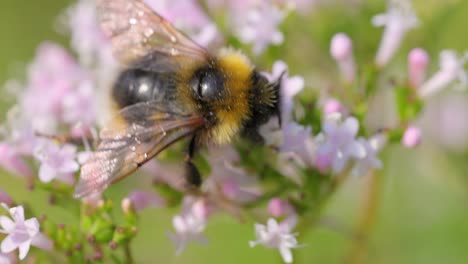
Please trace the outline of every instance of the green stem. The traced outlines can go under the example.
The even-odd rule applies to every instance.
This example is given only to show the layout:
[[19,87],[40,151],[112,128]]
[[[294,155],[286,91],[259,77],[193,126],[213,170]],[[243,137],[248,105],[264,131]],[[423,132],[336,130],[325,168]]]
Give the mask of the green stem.
[[360,215],[357,226],[354,233],[355,239],[348,255],[345,260],[345,263],[356,264],[364,262],[368,254],[368,242],[370,234],[374,226],[378,209],[380,192],[380,184],[381,178],[379,174],[374,171],[368,175],[366,192],[364,194]]
[[130,244],[129,242],[128,242],[124,244],[125,263],[129,264],[133,264],[134,262],[133,256],[131,251]]

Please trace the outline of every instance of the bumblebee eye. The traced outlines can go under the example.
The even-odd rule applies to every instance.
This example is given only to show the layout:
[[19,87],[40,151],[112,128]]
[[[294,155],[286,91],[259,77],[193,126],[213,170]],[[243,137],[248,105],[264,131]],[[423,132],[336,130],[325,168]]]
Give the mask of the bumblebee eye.
[[199,97],[203,100],[208,100],[221,95],[222,85],[222,81],[218,73],[213,71],[208,71],[206,72],[202,72],[196,76],[192,84],[192,88]]

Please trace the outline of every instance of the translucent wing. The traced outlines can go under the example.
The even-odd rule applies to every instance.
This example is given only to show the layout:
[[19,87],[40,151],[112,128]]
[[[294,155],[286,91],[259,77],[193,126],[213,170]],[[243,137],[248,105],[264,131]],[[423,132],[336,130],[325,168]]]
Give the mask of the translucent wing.
[[158,52],[166,55],[177,56],[187,59],[197,59],[201,60],[206,59],[207,55],[206,50],[201,47],[185,35],[177,30],[167,21],[155,12],[141,0],[97,0],[97,5],[100,23],[101,27],[106,35],[111,38],[114,56],[121,62],[125,64],[131,64],[135,62],[139,59],[154,52]]
[[111,184],[125,177],[133,172],[147,161],[153,157],[173,143],[187,136],[192,134],[204,124],[204,119],[201,117],[187,115],[173,111],[161,110],[160,105],[153,102],[143,102],[123,108],[117,117],[99,133],[101,141],[96,151],[92,153],[90,157],[81,169],[80,180],[75,189],[75,197],[83,197],[96,192],[101,192]]

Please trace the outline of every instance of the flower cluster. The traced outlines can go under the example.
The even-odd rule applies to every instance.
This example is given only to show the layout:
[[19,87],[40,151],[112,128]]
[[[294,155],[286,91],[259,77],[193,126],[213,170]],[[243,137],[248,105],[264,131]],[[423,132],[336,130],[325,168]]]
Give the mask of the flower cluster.
[[[124,219],[115,219],[112,200],[101,192],[81,201],[70,199],[80,170],[99,139],[96,131],[109,116],[105,109],[112,107],[105,98],[121,68],[112,56],[111,41],[100,31],[95,1],[80,0],[66,11],[61,21],[70,32],[72,53],[57,43],[47,42],[40,45],[33,60],[28,67],[25,82],[15,82],[16,103],[8,112],[0,145],[0,166],[10,172],[25,177],[31,187],[40,188],[50,193],[49,204],[64,204],[79,215],[79,226],[56,224],[61,219],[25,219],[24,208],[15,204],[12,198],[0,190],[0,201],[11,217],[0,215],[1,263],[15,262],[10,253],[18,248],[20,260],[25,258],[31,245],[46,250],[54,249],[80,261],[93,260],[106,262],[114,250],[124,249],[127,262],[131,262],[130,245],[137,232],[139,215],[142,210],[178,206],[181,211],[172,218],[173,231],[168,233],[169,239],[174,242],[177,255],[192,241],[208,243],[204,233],[214,215],[224,212],[243,220],[247,215],[254,225],[255,237],[248,245],[277,249],[285,263],[293,263],[293,249],[302,248],[299,227],[316,222],[320,208],[342,182],[350,177],[371,176],[384,165],[378,153],[391,143],[413,148],[422,143],[421,112],[428,98],[455,82],[466,87],[468,80],[464,67],[468,54],[460,56],[454,51],[446,50],[440,53],[440,69],[428,78],[429,53],[418,47],[409,52],[406,79],[392,83],[396,119],[395,123],[373,126],[369,120],[376,111],[370,104],[379,92],[379,78],[397,54],[406,34],[421,24],[408,0],[389,0],[387,12],[375,16],[369,23],[383,28],[381,42],[371,63],[358,65],[359,57],[354,50],[353,35],[339,31],[330,39],[329,60],[337,65],[339,78],[324,81],[330,89],[311,89],[317,85],[306,76],[293,75],[287,62],[270,58],[271,71],[262,73],[270,82],[279,84],[279,113],[258,130],[264,142],[262,146],[241,141],[228,146],[208,146],[208,153],[197,161],[204,179],[199,188],[187,187],[182,166],[171,164],[175,157],[182,159],[180,153],[169,150],[156,161],[150,161],[141,169],[142,173],[153,178],[153,189],[132,190],[120,203]],[[289,41],[283,28],[286,18],[295,12],[306,15],[315,5],[313,0],[243,1],[218,0],[192,1],[143,0],[147,5],[203,46],[214,46],[223,43],[248,50],[254,55],[269,57],[271,51]]]

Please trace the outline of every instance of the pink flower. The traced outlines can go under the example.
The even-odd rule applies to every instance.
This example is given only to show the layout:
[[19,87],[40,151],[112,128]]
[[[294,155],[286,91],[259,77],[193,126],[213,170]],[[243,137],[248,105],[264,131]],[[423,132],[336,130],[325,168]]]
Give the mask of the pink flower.
[[418,88],[424,82],[426,74],[429,61],[429,56],[425,50],[420,48],[415,48],[409,53],[408,58],[408,63],[409,81],[410,85],[414,88]]
[[75,180],[73,173],[79,170],[79,163],[75,160],[76,156],[76,146],[72,145],[66,144],[61,147],[53,142],[47,140],[43,145],[38,147],[36,151],[35,156],[41,163],[39,170],[39,177],[41,181],[45,182],[49,182],[54,179],[62,181],[68,184],[73,184]]
[[356,67],[353,54],[353,45],[352,41],[345,33],[339,33],[334,35],[331,41],[330,52],[333,57],[337,63],[341,73],[344,79],[347,83],[351,83],[354,81],[356,73]]
[[32,121],[32,127],[36,130],[48,132],[54,130],[56,125],[62,114],[63,104],[63,99],[67,94],[71,92],[78,83],[85,78],[85,73],[68,53],[61,47],[52,43],[44,43],[39,48],[35,59],[29,69],[29,80],[27,88],[19,99],[22,114],[26,116],[26,119]]
[[411,4],[409,0],[399,0],[390,2],[387,13],[377,15],[373,17],[372,21],[373,25],[379,27],[383,26],[385,27],[381,41],[375,60],[376,66],[382,67],[386,65],[392,58],[400,46],[406,33],[419,25],[419,21],[416,15],[412,9]]
[[458,80],[460,82],[459,86],[462,88],[466,88],[468,85],[468,78],[467,74],[464,69],[464,66],[468,60],[468,52],[460,57],[452,50],[445,50],[440,53],[440,67],[439,71],[435,73],[432,77],[422,84],[419,90],[418,90],[421,97],[425,98],[430,96],[442,90],[448,86],[452,83]]
[[10,213],[11,218],[4,216],[0,216],[0,223],[1,227],[0,232],[7,234],[6,238],[1,242],[1,253],[9,253],[18,248],[19,250],[19,256],[20,260],[25,258],[29,250],[31,245],[47,250],[52,250],[52,242],[39,231],[39,223],[36,218],[32,218],[25,220],[24,215],[24,210],[22,206],[11,208],[4,206]]
[[13,173],[27,177],[33,178],[33,174],[31,169],[23,159],[14,146],[13,146],[8,143],[4,142],[0,142],[0,166]]
[[256,241],[250,241],[249,243],[251,247],[253,247],[260,244],[268,248],[274,248],[278,249],[285,263],[292,263],[293,259],[291,249],[300,247],[296,239],[297,234],[291,234],[291,231],[294,226],[291,226],[288,222],[284,222],[279,225],[275,219],[269,218],[267,224],[268,225],[255,224]]
[[283,21],[286,15],[284,10],[281,10],[278,6],[273,3],[265,1],[250,1],[249,6],[243,6],[239,13],[235,12],[232,16],[232,26],[234,33],[243,44],[253,44],[253,53],[258,55],[263,52],[268,45],[279,45],[283,43],[284,39],[283,33],[279,30],[279,26]]
[[409,126],[405,131],[402,140],[402,144],[406,147],[410,148],[414,148],[415,147],[421,143],[421,130],[417,127],[413,126]]

